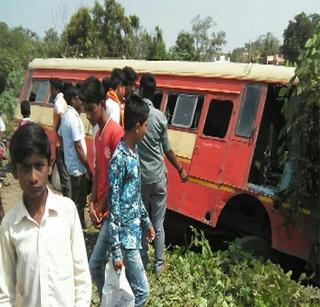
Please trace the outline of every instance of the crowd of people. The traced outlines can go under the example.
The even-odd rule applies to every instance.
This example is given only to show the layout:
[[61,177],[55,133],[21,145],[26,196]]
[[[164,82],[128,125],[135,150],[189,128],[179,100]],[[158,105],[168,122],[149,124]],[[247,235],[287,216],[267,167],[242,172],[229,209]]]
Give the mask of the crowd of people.
[[[53,125],[58,137],[56,149],[56,159],[63,196],[51,192],[47,185],[52,166],[50,141],[43,128],[29,120],[31,106],[26,102],[21,103],[24,119],[11,138],[9,149],[14,177],[19,181],[23,194],[21,201],[5,215],[0,227],[0,306],[90,306],[91,296],[91,280],[95,282],[101,299],[105,276],[104,271],[107,262],[111,261],[116,272],[125,266],[126,276],[135,297],[135,306],[144,306],[148,298],[149,288],[146,272],[148,261],[148,244],[152,243],[154,248],[153,272],[158,276],[165,270],[165,241],[164,222],[166,210],[167,180],[164,156],[177,171],[182,182],[187,181],[187,174],[171,147],[167,133],[167,120],[163,113],[154,107],[152,101],[156,88],[156,78],[148,73],[141,75],[138,89],[138,76],[131,67],[113,69],[111,76],[100,81],[92,75],[80,84],[67,84],[56,78],[50,80],[51,95],[55,96]],[[85,209],[87,205],[94,226],[99,228],[99,235],[88,261],[82,229],[86,227],[85,220]],[[89,168],[84,128],[80,115],[84,111],[93,128],[94,145],[94,171]],[[87,199],[88,182],[92,182],[91,193]]]

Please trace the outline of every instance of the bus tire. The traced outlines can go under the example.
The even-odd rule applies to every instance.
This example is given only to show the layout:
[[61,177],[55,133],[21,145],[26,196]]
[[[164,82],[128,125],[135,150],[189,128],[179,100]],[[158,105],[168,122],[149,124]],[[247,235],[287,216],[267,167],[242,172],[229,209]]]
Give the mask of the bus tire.
[[250,252],[254,255],[257,256],[261,256],[266,260],[271,259],[269,260],[274,261],[276,260],[270,243],[268,241],[256,236],[244,236],[246,237],[238,238],[236,239],[235,244],[245,250]]
[[53,167],[51,178],[51,182],[53,189],[55,189],[57,191],[61,192],[61,188],[60,179],[58,171],[57,164],[55,163]]

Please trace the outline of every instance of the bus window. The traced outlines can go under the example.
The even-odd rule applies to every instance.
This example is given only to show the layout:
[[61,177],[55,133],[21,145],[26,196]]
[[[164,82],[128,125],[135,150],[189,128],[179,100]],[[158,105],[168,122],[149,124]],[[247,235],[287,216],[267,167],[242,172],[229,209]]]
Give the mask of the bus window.
[[261,94],[261,86],[256,84],[251,84],[246,87],[243,99],[239,117],[236,129],[236,135],[241,136],[247,138],[251,137],[257,112]]
[[213,99],[210,103],[208,112],[203,132],[204,135],[213,137],[224,138],[227,132],[232,112],[233,106],[232,101],[225,101]]
[[176,94],[170,94],[167,99],[167,103],[166,108],[164,113],[167,119],[168,123],[168,125],[171,125],[172,121],[172,118],[176,104],[176,102],[178,95]]
[[32,86],[32,88],[29,97],[29,101],[32,102],[43,103],[49,88],[49,81],[33,81]]
[[160,109],[161,103],[162,101],[163,93],[159,91],[156,91],[153,97],[152,101],[155,108]]
[[48,104],[49,103],[50,104],[54,104],[55,97],[56,96],[50,93],[49,98]]
[[168,122],[168,124],[173,126],[185,128],[192,128],[194,129],[198,127],[201,112],[204,99],[204,97],[202,96],[190,94],[180,93],[182,94],[171,94],[168,96],[168,100],[165,112]]

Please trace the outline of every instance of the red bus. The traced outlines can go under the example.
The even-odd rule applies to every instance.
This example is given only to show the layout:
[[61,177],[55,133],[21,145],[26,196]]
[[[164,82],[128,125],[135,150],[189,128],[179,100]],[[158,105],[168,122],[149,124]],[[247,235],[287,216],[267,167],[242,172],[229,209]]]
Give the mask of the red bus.
[[[157,91],[153,100],[155,106],[165,113],[168,121],[168,134],[173,148],[188,174],[188,182],[181,184],[177,174],[168,163],[168,209],[214,228],[218,225],[228,229],[236,230],[244,236],[244,242],[253,246],[269,247],[282,252],[309,261],[314,246],[319,242],[313,242],[311,234],[310,210],[304,209],[299,214],[299,222],[294,225],[286,223],[291,209],[286,205],[278,207],[275,202],[277,190],[285,189],[290,178],[290,165],[281,166],[277,151],[281,144],[280,131],[285,122],[281,110],[283,102],[278,95],[281,88],[287,85],[294,74],[294,68],[267,65],[213,62],[209,63],[164,61],[81,59],[35,59],[29,65],[20,99],[28,99],[32,102],[31,119],[45,125],[53,145],[56,139],[52,130],[52,99],[49,93],[49,78],[58,77],[69,82],[80,82],[92,74],[101,79],[109,75],[114,67],[130,66],[140,75],[148,71],[156,77]],[[83,116],[87,133],[88,149],[92,148],[91,126]],[[57,172],[54,167],[53,182]],[[88,155],[92,161],[92,149]]]

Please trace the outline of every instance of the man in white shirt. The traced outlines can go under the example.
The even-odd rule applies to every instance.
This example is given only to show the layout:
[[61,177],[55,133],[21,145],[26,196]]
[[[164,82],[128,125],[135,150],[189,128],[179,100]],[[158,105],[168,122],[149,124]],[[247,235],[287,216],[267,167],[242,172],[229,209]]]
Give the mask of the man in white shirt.
[[[55,132],[57,132],[60,126],[63,114],[67,111],[67,104],[64,98],[64,94],[63,93],[65,85],[61,79],[57,78],[51,78],[50,81],[50,89],[51,95],[55,96],[54,100],[53,119],[53,127]],[[59,175],[62,193],[63,195],[71,198],[71,185],[70,178],[67,172],[64,159],[64,155],[62,145],[62,141],[58,138],[56,146],[56,162]]]
[[18,180],[23,192],[22,198],[18,205],[9,211],[4,218],[0,227],[0,306],[32,307],[53,306],[78,306],[89,307],[91,298],[91,282],[84,240],[79,218],[73,201],[68,198],[53,193],[47,188],[48,176],[51,172],[51,157],[50,142],[43,128],[36,124],[31,123],[18,128],[11,139],[9,150],[13,168],[14,177]]
[[85,135],[83,123],[80,117],[81,109],[81,102],[79,98],[79,88],[76,86],[70,85],[66,88],[65,97],[68,105],[67,110],[62,118],[61,124],[58,133],[62,138],[64,154],[67,171],[71,181],[71,198],[76,204],[83,229],[85,227],[84,216],[84,210],[86,205],[87,187],[87,174],[91,177],[91,172],[87,158],[87,149],[85,139]]

